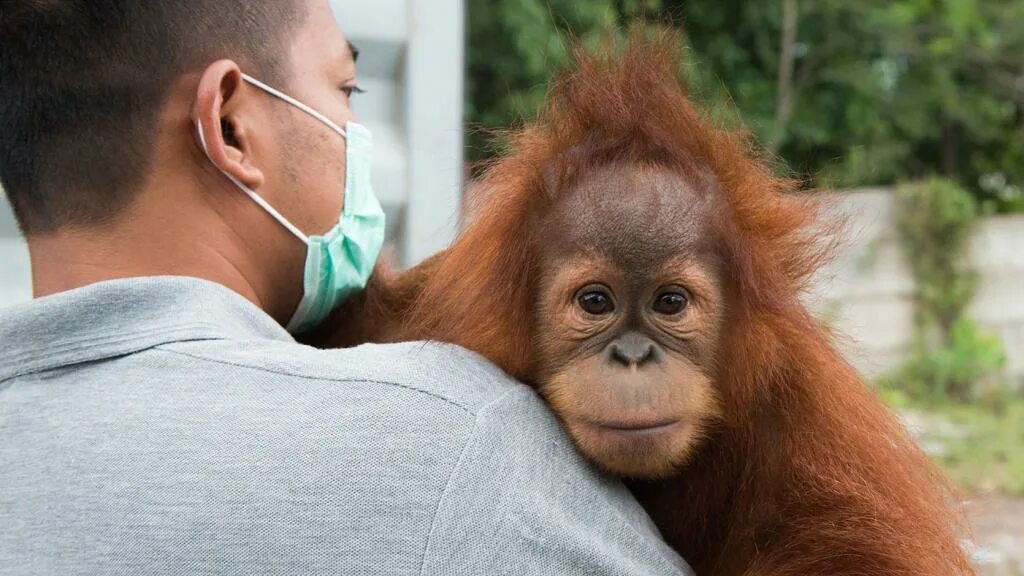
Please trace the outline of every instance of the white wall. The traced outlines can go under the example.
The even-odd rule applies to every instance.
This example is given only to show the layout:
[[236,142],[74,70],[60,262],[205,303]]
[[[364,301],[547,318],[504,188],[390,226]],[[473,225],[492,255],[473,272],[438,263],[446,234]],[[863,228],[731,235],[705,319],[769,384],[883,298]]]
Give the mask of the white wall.
[[0,188],[0,308],[5,306],[29,300],[31,296],[31,281],[27,249],[19,235],[12,215],[9,210],[7,201]]
[[[913,335],[913,279],[906,265],[894,225],[894,199],[889,190],[870,189],[844,193],[838,199],[838,209],[849,218],[843,246],[837,259],[820,274],[814,292],[813,305],[846,336],[843,347],[855,365],[868,376],[876,376],[896,366],[906,353]],[[1001,337],[1008,354],[1008,376],[1024,384],[1024,216],[1000,216],[986,219],[972,241],[971,257],[981,276],[981,285],[970,313],[985,328]]]
[[373,176],[375,188],[389,212],[391,235],[405,264],[413,264],[446,247],[456,232],[463,185],[464,10],[464,0],[332,0],[336,17],[343,32],[361,51],[359,66],[360,83],[369,93],[354,99],[355,112],[374,133],[377,144]]

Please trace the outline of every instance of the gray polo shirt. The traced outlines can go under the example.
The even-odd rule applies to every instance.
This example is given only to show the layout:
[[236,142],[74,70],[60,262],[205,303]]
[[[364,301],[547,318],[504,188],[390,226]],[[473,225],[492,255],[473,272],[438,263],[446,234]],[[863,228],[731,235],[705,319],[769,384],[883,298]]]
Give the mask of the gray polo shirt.
[[245,299],[216,284],[185,278],[148,278],[100,284],[0,311],[0,574],[528,574],[687,574],[684,562],[661,542],[653,526],[622,484],[599,473],[580,457],[539,397],[474,354],[451,346],[417,343],[324,352],[297,344],[277,323]]

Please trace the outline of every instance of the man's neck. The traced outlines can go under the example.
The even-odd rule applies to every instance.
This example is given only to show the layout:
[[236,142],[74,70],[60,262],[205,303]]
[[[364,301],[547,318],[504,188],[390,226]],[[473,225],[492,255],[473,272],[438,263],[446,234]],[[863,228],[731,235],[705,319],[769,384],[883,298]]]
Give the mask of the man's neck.
[[[269,266],[258,258],[273,259],[260,245],[259,238],[283,231],[271,224],[263,234],[258,226],[267,222],[243,222],[237,227],[228,226],[215,210],[197,210],[183,215],[182,204],[172,206],[151,197],[139,197],[136,203],[113,223],[87,228],[67,228],[51,234],[30,236],[28,240],[35,297],[43,297],[110,280],[158,276],[181,276],[198,278],[216,282],[243,296],[281,322],[286,321],[301,293],[302,271]],[[241,237],[239,229],[254,235],[256,239]],[[266,218],[263,214],[253,210],[254,218]],[[284,282],[293,277],[296,282]]]
[[262,308],[263,301],[254,285],[241,271],[215,250],[205,250],[203,245],[196,246],[190,243],[189,248],[200,250],[186,255],[181,253],[174,244],[167,245],[136,235],[118,236],[114,230],[98,234],[76,230],[59,232],[51,235],[28,237],[32,266],[33,291],[37,298],[51,295],[110,280],[156,276],[185,276],[205,279],[219,283],[233,290]]

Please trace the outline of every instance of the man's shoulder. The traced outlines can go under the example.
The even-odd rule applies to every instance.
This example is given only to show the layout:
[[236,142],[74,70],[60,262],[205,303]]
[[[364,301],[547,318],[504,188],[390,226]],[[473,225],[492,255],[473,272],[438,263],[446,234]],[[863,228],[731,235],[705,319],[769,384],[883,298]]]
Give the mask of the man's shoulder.
[[[174,559],[176,565],[208,568],[240,551],[250,551],[238,565],[248,572],[315,572],[306,565],[337,566],[342,573],[422,573],[423,551],[435,527],[438,508],[455,476],[483,477],[495,465],[490,457],[466,461],[484,442],[492,455],[506,453],[513,469],[534,469],[543,463],[497,447],[516,435],[487,433],[487,423],[528,431],[521,423],[548,416],[539,398],[472,353],[450,346],[411,344],[323,352],[286,342],[214,340],[167,343],[133,354],[14,377],[0,391],[0,461],[11,464],[0,468],[0,505],[20,528],[14,539],[0,544],[0,560],[32,566],[45,561],[24,550],[59,551],[69,541],[77,553],[60,556],[67,566],[88,566],[83,572],[101,572],[87,551],[95,541],[95,526],[110,526],[102,533],[104,548],[129,551],[117,561],[129,565],[143,557]],[[541,429],[543,435],[558,435],[557,425]],[[213,544],[196,534],[215,534]]]
[[441,343],[415,342],[385,345],[366,345],[349,349],[323,350],[289,342],[265,341],[242,343],[235,341],[179,342],[162,346],[159,351],[172,353],[219,370],[261,373],[263,382],[292,385],[296,382],[335,389],[342,393],[348,389],[344,384],[356,384],[403,390],[414,396],[422,396],[453,405],[473,415],[509,394],[532,394],[526,386],[514,380],[480,355],[460,347]]

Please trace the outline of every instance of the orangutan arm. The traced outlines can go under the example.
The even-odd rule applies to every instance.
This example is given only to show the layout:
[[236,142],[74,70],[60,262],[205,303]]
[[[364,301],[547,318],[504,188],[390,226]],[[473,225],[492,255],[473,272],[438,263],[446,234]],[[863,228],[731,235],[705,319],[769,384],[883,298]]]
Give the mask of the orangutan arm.
[[411,306],[417,299],[429,275],[438,267],[444,256],[443,252],[404,272],[397,272],[391,264],[382,260],[377,266],[365,290],[349,299],[314,331],[301,339],[304,343],[320,348],[347,348],[369,343],[390,343],[406,339],[405,318]]

